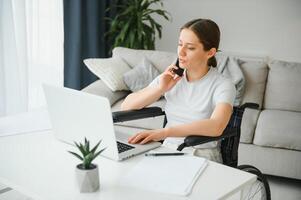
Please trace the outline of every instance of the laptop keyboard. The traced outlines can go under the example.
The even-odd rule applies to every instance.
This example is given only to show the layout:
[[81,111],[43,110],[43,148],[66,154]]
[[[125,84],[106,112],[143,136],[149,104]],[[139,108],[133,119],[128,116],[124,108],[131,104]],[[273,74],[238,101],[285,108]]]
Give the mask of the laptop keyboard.
[[118,151],[120,153],[124,152],[131,149],[135,148],[135,147],[122,143],[117,141]]

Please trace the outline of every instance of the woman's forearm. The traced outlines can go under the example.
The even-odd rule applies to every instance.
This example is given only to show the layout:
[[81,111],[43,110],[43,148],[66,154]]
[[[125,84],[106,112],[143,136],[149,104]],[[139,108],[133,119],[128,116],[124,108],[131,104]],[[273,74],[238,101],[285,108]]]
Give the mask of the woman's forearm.
[[222,123],[217,120],[213,119],[206,119],[204,120],[196,121],[191,123],[179,125],[168,127],[166,128],[168,138],[169,137],[185,137],[191,135],[210,136],[216,137],[221,135],[225,127]]
[[167,128],[167,133],[168,137],[185,137],[190,135],[211,136],[220,136],[223,132],[227,125],[230,119],[232,112],[232,105],[227,103],[218,103],[215,108],[210,118],[208,119],[200,120],[196,121],[186,124],[179,125]]
[[156,87],[149,87],[151,86],[148,87],[143,89],[137,92],[131,94],[127,96],[121,105],[121,109],[124,110],[141,109],[145,107],[158,100],[163,94],[164,93],[159,87],[155,86]]

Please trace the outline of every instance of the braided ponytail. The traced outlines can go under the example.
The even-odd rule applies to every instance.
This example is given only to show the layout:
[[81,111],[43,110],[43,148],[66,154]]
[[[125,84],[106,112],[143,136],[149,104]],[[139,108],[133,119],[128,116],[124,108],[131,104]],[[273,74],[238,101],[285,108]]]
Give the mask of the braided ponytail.
[[208,66],[216,67],[217,65],[217,61],[215,57],[216,56],[212,56],[208,61],[207,65],[208,63]]

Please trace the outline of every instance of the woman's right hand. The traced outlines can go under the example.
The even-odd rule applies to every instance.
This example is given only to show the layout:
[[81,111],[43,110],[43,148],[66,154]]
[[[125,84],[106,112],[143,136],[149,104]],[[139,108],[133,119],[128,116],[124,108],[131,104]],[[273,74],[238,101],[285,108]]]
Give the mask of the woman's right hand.
[[160,78],[159,85],[160,91],[161,89],[164,93],[170,90],[182,77],[179,76],[173,72],[173,69],[177,69],[177,66],[173,65],[171,65],[163,72]]

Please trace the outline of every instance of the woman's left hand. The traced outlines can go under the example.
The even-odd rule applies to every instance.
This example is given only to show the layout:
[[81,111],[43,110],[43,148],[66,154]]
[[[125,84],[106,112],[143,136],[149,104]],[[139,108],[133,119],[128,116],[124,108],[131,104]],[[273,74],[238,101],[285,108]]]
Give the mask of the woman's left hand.
[[128,140],[129,143],[134,144],[138,143],[141,144],[145,144],[151,141],[157,141],[164,140],[167,136],[167,129],[165,128],[162,129],[150,130],[143,131],[134,135],[135,136],[131,136]]

